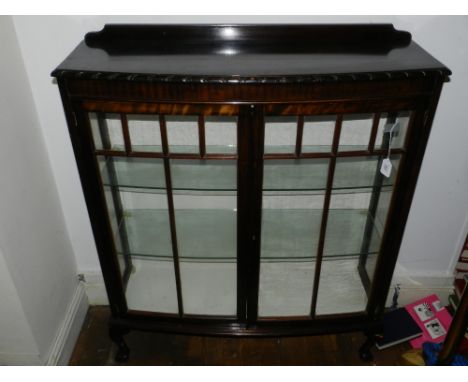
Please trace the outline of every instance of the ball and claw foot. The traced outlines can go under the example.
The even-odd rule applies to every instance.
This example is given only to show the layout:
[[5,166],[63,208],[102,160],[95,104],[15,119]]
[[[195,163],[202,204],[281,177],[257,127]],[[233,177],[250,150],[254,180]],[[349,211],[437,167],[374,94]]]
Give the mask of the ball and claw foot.
[[374,360],[373,353],[372,355],[371,349],[375,342],[375,336],[372,334],[368,334],[366,340],[362,346],[360,347],[359,352],[360,359],[365,362],[370,362]]
[[123,340],[118,344],[118,349],[116,354],[115,357],[115,361],[118,363],[123,363],[128,361],[129,357],[129,352],[130,352],[128,347]]
[[374,359],[373,355],[369,348],[365,348],[365,346],[362,346],[359,350],[359,355],[361,360],[365,362],[372,362]]
[[111,339],[117,346],[117,352],[115,356],[115,360],[117,363],[121,363],[125,362],[129,359],[129,355],[130,351],[128,347],[123,338],[123,335],[129,332],[128,330],[111,327],[109,330],[109,334]]

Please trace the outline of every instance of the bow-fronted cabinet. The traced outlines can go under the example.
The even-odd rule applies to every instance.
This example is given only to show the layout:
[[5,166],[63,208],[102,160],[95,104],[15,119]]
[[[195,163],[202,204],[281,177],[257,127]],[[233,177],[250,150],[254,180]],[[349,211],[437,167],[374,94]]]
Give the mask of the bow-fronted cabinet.
[[130,353],[123,336],[131,329],[203,335],[236,336],[288,336],[363,330],[369,338],[361,348],[361,357],[370,360],[374,336],[382,330],[381,320],[420,168],[441,89],[451,72],[416,44],[409,33],[395,30],[392,25],[106,25],[102,31],[89,34],[53,73],[59,87],[112,312],[109,334],[118,346],[117,360],[124,361]]

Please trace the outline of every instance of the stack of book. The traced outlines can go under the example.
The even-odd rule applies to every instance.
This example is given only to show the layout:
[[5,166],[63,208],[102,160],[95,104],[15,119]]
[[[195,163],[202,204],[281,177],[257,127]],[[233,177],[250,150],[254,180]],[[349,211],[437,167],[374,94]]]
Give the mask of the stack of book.
[[466,286],[468,282],[468,235],[454,270],[455,281],[454,282],[454,289],[453,293],[449,297],[449,301],[454,311],[456,310],[462,295]]
[[[464,245],[455,268],[454,275],[455,276],[453,293],[449,297],[449,301],[454,314],[457,309],[459,304],[462,296],[464,292],[468,289],[467,284],[468,286],[468,235]],[[465,337],[462,342],[460,349],[460,353],[464,354],[468,354],[468,326],[465,333]]]
[[394,345],[402,343],[418,337],[422,335],[422,329],[417,324],[405,308],[397,308],[399,309],[392,310],[384,314],[383,321],[383,335],[376,338],[376,345],[377,349],[382,350]]
[[[378,349],[383,349],[406,341],[410,341],[411,346],[417,349],[421,348],[424,342],[440,343],[444,341],[452,319],[449,311],[441,303],[439,299],[436,295],[430,295],[404,307],[386,313],[383,320],[384,328],[383,336],[377,338],[376,345]],[[455,268],[454,292],[449,296],[450,307],[454,314],[464,292],[468,292],[468,237],[467,237]],[[462,354],[468,353],[468,330],[461,345],[460,352]]]
[[449,312],[442,304],[437,295],[433,294],[426,297],[404,307],[422,330],[422,334],[421,336],[410,341],[411,346],[414,348],[422,348],[423,342],[440,343],[444,341],[452,320],[452,318]]
[[376,341],[376,345],[379,350],[404,342],[409,341],[413,348],[421,348],[424,342],[440,343],[444,340],[452,319],[451,315],[448,311],[441,303],[437,295],[433,294],[401,308],[387,312],[384,316],[383,323],[384,328],[382,337],[378,337]]

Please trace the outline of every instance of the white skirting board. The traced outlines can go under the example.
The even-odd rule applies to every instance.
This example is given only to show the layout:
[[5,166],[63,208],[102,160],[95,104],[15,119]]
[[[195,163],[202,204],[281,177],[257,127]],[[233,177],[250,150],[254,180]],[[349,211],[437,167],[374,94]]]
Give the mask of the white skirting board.
[[84,283],[83,282],[79,282],[71,302],[70,302],[64,321],[58,330],[49,354],[47,358],[46,365],[52,366],[59,365],[67,365],[73,351],[76,342],[81,330],[89,305]]
[[86,272],[79,275],[82,280],[85,290],[88,299],[89,305],[109,305],[109,303],[103,277],[101,271],[95,272]]
[[[453,277],[444,275],[422,276],[412,277],[399,275],[394,276],[388,296],[386,306],[391,306],[394,287],[398,284],[400,289],[398,302],[399,306],[403,306],[431,294],[437,294],[444,305],[449,305],[448,297],[453,291]],[[103,278],[101,274],[97,272],[83,273],[85,289],[88,299],[90,305],[108,305],[108,301]]]

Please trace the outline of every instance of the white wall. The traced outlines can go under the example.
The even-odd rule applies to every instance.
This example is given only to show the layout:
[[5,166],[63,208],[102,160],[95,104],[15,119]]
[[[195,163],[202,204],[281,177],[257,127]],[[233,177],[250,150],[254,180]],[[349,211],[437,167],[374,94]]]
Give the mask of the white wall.
[[[1,50],[0,61],[0,173],[0,247],[2,283],[8,283],[8,289],[0,288],[2,319],[0,326],[0,337],[7,340],[0,345],[14,350],[23,343],[22,338],[28,335],[29,352],[36,354],[41,363],[46,362],[50,350],[77,287],[76,264],[73,249],[69,240],[54,177],[51,169],[42,131],[26,73],[11,17],[1,16],[0,21]],[[14,322],[5,323],[6,317]],[[33,336],[33,346],[28,332]],[[9,316],[14,312],[19,312],[13,317]],[[21,352],[26,351],[22,345]],[[61,158],[53,158],[59,162]]]
[[0,248],[0,305],[2,309],[0,316],[0,365],[10,365],[39,364],[40,362],[38,349],[26,318],[26,316],[20,302],[18,294],[10,275],[4,258],[3,253]]
[[468,97],[466,83],[468,79],[468,17],[412,16],[344,16],[256,17],[240,16],[185,17],[141,16],[125,17],[107,16],[61,16],[57,17],[13,17],[31,86],[48,152],[79,272],[99,274],[98,261],[71,147],[68,136],[57,87],[49,76],[50,71],[61,62],[83,37],[86,32],[101,29],[104,23],[119,22],[151,22],[155,23],[190,22],[303,22],[391,22],[396,28],[411,31],[414,40],[453,70],[452,81],[445,85],[436,117],[402,245],[397,271],[406,282],[418,282],[426,276],[434,276],[444,279],[449,277],[463,237],[468,229],[467,213],[468,209],[468,129],[463,115]]

